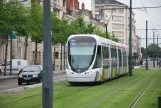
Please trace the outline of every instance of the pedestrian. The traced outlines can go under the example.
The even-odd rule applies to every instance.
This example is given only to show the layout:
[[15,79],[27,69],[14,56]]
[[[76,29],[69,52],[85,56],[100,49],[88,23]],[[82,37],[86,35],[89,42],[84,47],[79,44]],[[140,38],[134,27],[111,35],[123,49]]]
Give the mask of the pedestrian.
[[143,65],[143,58],[141,58],[140,63],[140,65]]

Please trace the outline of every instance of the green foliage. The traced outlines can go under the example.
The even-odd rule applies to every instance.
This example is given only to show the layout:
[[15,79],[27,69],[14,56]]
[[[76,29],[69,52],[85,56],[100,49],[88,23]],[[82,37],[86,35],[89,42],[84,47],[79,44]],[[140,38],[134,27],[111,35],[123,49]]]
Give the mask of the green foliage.
[[141,47],[141,52],[144,57],[146,54],[146,49],[143,47]]
[[78,19],[72,23],[71,24],[71,28],[73,28],[73,34],[92,34],[93,33],[95,28],[92,24],[93,23],[86,23],[82,17],[78,17]]
[[51,24],[52,38],[52,42],[55,44],[60,42],[56,39],[60,38],[58,36],[59,29],[60,30],[58,26],[59,26],[59,24],[60,20],[57,18],[55,13],[53,11],[51,14]]
[[[106,32],[104,32],[97,28],[94,32],[94,34],[95,34],[104,38],[106,38]],[[113,35],[112,37],[110,33],[108,33],[108,39],[112,40],[113,41],[118,42],[120,40]]]
[[28,20],[29,26],[28,24],[29,28],[29,32],[30,30],[29,34],[31,35],[31,39],[34,41],[36,41],[41,42],[43,38],[43,10],[41,5],[36,1],[35,1],[31,3],[31,6],[29,10],[30,14],[29,12],[29,22]]
[[[28,38],[30,35],[32,40],[32,41],[36,41],[41,42],[43,38],[43,11],[42,6],[36,1],[38,0],[32,0],[31,6],[29,7],[24,7],[24,5],[20,2],[17,0],[11,0],[10,2],[3,4],[5,3],[0,2],[0,36],[8,36],[12,31],[16,31],[19,36],[24,36]],[[81,17],[80,17],[76,20],[70,24],[69,24],[67,20],[63,19],[61,20],[54,14],[56,13],[51,12],[51,24],[52,28],[51,29],[52,33],[52,37],[53,43],[66,43],[67,38],[71,35],[74,34],[96,34],[105,38],[106,38],[106,33],[96,28],[92,23],[88,23]],[[110,40],[111,38],[111,34],[108,33],[108,36]],[[117,41],[117,38],[112,38],[112,40]]]
[[101,31],[100,29],[96,29],[98,30],[94,31],[94,35],[95,34],[102,37],[106,38],[106,33]]
[[156,44],[152,44],[148,46],[148,53],[149,57],[153,57],[153,51],[154,53],[155,58],[157,55],[157,51],[159,55],[161,52],[161,48],[159,46],[157,50],[157,45]]
[[133,57],[134,59],[138,59],[139,55],[138,53],[133,53]]
[[27,35],[27,28],[26,24],[28,24],[27,21],[28,17],[27,16],[27,8],[21,3],[17,1],[19,0],[11,0],[7,3],[4,3],[0,2],[0,14],[1,12],[0,17],[0,35],[3,36],[8,36],[12,31],[16,31],[18,33],[16,34],[23,35]]
[[111,40],[116,41],[114,42],[119,42],[119,39],[117,38],[113,35]]

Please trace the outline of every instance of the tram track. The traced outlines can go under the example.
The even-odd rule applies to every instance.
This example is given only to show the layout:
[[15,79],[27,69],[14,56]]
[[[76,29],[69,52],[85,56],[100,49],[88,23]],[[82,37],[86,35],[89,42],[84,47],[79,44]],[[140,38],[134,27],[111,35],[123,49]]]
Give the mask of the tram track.
[[[78,91],[73,92],[68,94],[54,99],[54,101],[67,97],[78,93],[82,91],[87,90],[95,86],[91,86],[86,88],[85,88],[77,90]],[[137,78],[131,82],[125,85],[126,86],[131,83],[132,83],[145,75],[145,74]],[[43,105],[41,104],[39,104],[33,107],[31,108],[37,108]],[[120,89],[124,87],[125,86],[121,86],[119,87]],[[110,93],[113,94],[113,93],[114,92]]]
[[91,108],[99,103],[105,99],[107,99],[107,98],[121,90],[123,88],[136,81],[144,76],[145,74],[135,79],[128,83],[121,86],[120,87],[109,94],[105,96],[104,96],[90,105],[88,108]]
[[[90,108],[94,106],[103,100],[109,97],[117,92],[124,87],[127,86],[132,83],[136,81],[146,75],[144,73],[143,75],[136,78],[130,82],[121,86],[116,90],[112,92],[104,97],[103,97],[99,100],[89,106],[88,108]],[[78,93],[82,91],[87,90],[95,86],[91,86],[89,87],[77,90],[73,92],[60,97],[54,99],[54,101],[67,97]],[[34,97],[37,96],[41,95],[41,93],[39,93],[26,97],[20,99],[10,102],[0,105],[1,106],[3,106],[11,104],[15,102],[19,102],[23,100],[29,99]],[[56,89],[52,90],[54,91],[62,89],[64,89],[70,86],[69,84],[68,86],[66,86]],[[31,108],[37,108],[43,105],[41,104],[39,104],[33,107]]]
[[[28,99],[38,96],[42,94],[42,91],[41,93],[37,93],[26,97],[22,98],[9,102],[8,102],[4,104],[0,104],[1,107],[4,106],[17,102],[18,102]],[[69,87],[71,85],[67,85],[67,86],[62,87],[52,90],[55,91]],[[57,78],[60,80],[61,78]],[[58,82],[60,81],[56,82],[56,83],[60,83]],[[62,78],[62,79],[63,79],[64,78]]]
[[145,88],[140,94],[134,101],[131,105],[130,108],[132,108],[136,105],[139,100],[144,94],[147,90],[152,84],[155,80],[156,78],[152,80]]
[[[60,98],[55,98],[54,101],[67,97],[75,94],[84,90],[86,90],[95,86],[89,86],[91,87],[84,88],[80,90],[80,89],[76,91],[63,96],[59,97]],[[43,104],[38,104],[40,105],[37,105],[31,108],[37,108],[41,106]]]

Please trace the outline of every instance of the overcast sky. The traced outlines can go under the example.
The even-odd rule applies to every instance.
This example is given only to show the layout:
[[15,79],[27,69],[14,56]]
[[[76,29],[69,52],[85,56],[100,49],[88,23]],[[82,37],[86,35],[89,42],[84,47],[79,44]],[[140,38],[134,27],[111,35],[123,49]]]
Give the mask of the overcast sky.
[[[145,12],[144,9],[140,10],[133,10],[135,14],[136,24],[136,29],[145,29],[146,27],[146,19],[148,22],[148,28],[153,29],[153,28],[160,29],[161,29],[161,13],[161,8],[157,8],[153,9],[147,9],[147,12],[146,14],[146,10]],[[143,7],[143,5],[144,3],[145,8],[146,7],[157,6],[161,6],[161,4],[160,0],[131,0],[133,1],[133,7]],[[81,2],[84,2],[85,4],[85,8],[91,10],[91,0],[79,0],[81,4]],[[138,34],[141,38],[145,38],[146,37],[145,30],[144,31],[142,30],[137,30],[137,36]],[[129,5],[130,0],[116,0],[123,3],[127,5]],[[153,37],[153,35],[152,31],[149,30],[148,33],[148,37],[151,38]],[[142,39],[141,43],[142,43],[141,45],[145,47],[145,39]],[[158,33],[160,36],[159,38],[161,38],[161,31],[161,30],[159,30],[156,32],[156,36]],[[148,40],[148,44],[152,43],[153,41],[154,40]],[[159,42],[160,43],[161,43],[161,39],[160,39]],[[140,1],[143,1],[143,3],[142,5],[142,2]],[[154,41],[156,42],[158,41],[156,40]],[[147,16],[149,15],[149,17]],[[148,15],[147,14],[148,13]]]

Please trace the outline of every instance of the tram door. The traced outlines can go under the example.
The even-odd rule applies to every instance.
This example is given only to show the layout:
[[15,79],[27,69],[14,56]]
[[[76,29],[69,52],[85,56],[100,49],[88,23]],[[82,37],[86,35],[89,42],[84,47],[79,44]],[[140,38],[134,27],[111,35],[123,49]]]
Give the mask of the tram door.
[[110,67],[109,52],[109,47],[110,46],[106,45],[102,47],[103,59],[103,80],[105,80],[109,78],[110,78],[110,69],[109,71]]
[[127,50],[123,49],[123,73],[124,75],[127,71],[127,60],[126,51]]
[[111,46],[111,78],[113,78],[117,76],[117,51],[116,46]]
[[118,56],[119,64],[118,75],[122,74],[122,54],[120,46],[118,49]]

